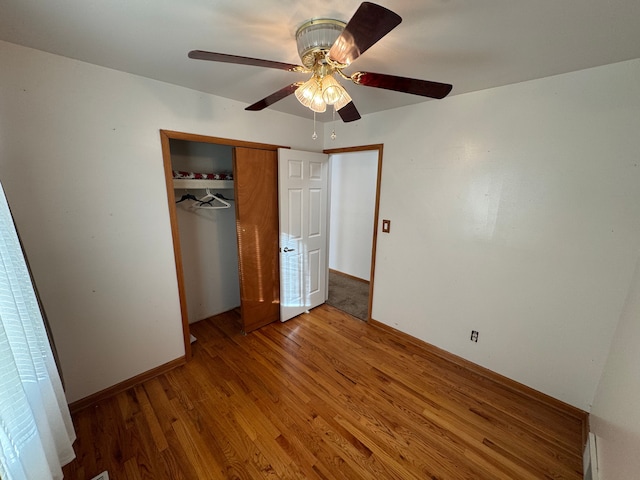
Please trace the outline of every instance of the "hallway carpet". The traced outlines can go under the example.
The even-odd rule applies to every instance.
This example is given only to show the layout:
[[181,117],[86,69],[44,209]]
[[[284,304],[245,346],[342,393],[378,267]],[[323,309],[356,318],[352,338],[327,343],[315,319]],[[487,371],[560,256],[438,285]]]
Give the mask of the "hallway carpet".
[[369,283],[352,278],[330,270],[329,273],[329,292],[328,299],[326,303],[362,320],[368,321],[369,287]]

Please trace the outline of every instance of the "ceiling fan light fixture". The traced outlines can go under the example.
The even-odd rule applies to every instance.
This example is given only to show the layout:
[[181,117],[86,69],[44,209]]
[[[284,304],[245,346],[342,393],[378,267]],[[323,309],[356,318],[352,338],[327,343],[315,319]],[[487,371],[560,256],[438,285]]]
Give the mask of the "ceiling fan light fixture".
[[332,75],[330,75],[323,78],[322,83],[322,97],[324,101],[327,105],[332,105],[339,101],[342,96],[343,96],[344,92],[343,88]]
[[317,75],[313,75],[312,77],[295,90],[295,96],[301,104],[315,112],[319,113],[326,112],[326,105],[334,105],[334,109],[337,111],[352,101],[352,99],[347,92],[333,76],[329,75],[321,78]]
[[339,110],[351,102],[352,102],[352,99],[345,89],[341,87],[343,91],[343,95],[341,97],[334,105],[335,112]]
[[315,62],[314,52],[323,51],[328,51],[343,31],[347,23],[334,19],[321,18],[307,21],[296,30],[296,40],[298,52],[303,64],[308,68],[312,67]]
[[315,76],[312,76],[311,78],[296,89],[295,94],[296,97],[301,104],[306,107],[311,108],[311,105],[316,94],[320,89],[318,82]]
[[322,94],[322,81],[314,75],[307,81],[299,87],[295,92],[295,96],[302,105],[318,113],[323,113],[326,109],[326,104],[323,99]]
[[320,92],[318,92],[313,98],[313,99],[309,108],[313,111],[318,113],[322,113],[326,111],[326,104],[324,101]]

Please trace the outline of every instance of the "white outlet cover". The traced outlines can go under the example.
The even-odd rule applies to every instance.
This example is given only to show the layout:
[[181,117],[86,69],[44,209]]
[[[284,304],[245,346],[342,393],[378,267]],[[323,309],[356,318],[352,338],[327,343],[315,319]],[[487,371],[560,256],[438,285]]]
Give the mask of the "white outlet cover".
[[105,471],[92,478],[91,480],[109,480],[109,478],[108,471]]

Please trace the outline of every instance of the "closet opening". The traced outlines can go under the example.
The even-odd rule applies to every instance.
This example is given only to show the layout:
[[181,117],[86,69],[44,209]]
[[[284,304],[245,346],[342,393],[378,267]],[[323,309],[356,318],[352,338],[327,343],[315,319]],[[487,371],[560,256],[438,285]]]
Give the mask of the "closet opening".
[[194,323],[240,307],[240,294],[233,172],[233,146],[176,139],[169,139],[178,232],[181,248],[181,257],[188,322]]
[[279,319],[278,217],[277,212],[277,150],[279,146],[162,130],[160,132],[177,277],[186,359],[191,359],[191,337],[188,325],[234,309],[238,314],[240,331],[248,332]]

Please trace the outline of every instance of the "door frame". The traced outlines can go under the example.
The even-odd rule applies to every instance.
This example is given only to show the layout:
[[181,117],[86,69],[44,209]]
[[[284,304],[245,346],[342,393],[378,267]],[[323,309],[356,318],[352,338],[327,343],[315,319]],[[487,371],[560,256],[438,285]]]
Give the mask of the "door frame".
[[170,147],[170,140],[178,140],[223,145],[235,147],[243,147],[276,151],[280,148],[290,148],[285,146],[266,144],[187,133],[160,129],[160,135],[168,204],[177,280],[185,354],[185,360],[190,360],[192,356],[187,306],[180,240],[176,210]]
[[[379,214],[380,191],[382,171],[383,151],[383,144],[372,144],[370,145],[358,146],[323,150],[323,152],[329,155],[367,151],[378,151],[378,157],[377,175],[376,186],[376,190],[374,210],[374,220],[372,246],[368,306],[367,322],[372,321],[372,309],[374,289],[375,269],[377,241]],[[328,269],[328,256],[327,254],[327,271]]]

